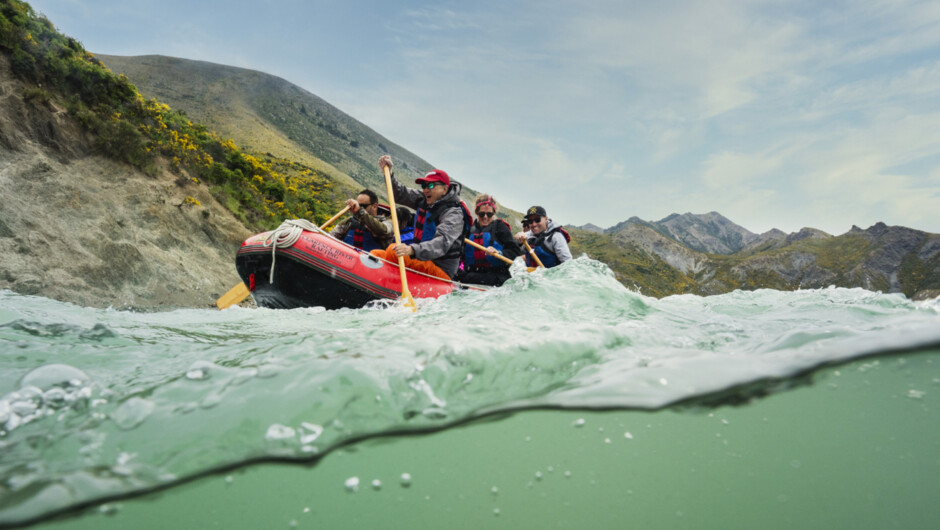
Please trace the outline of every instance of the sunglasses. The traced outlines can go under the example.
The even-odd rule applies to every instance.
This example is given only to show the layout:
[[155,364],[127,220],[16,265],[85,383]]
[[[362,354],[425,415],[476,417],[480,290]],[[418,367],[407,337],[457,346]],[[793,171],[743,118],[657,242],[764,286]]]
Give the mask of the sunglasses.
[[476,213],[478,217],[491,217],[495,216],[495,212],[483,212],[477,211]]
[[367,208],[371,206],[373,204],[365,204],[359,203],[359,207],[362,208]]
[[542,216],[532,216],[526,219],[526,221],[530,224],[538,223],[542,220]]
[[421,187],[422,189],[426,189],[433,190],[436,185],[441,184],[437,182],[424,182],[426,183],[421,183]]

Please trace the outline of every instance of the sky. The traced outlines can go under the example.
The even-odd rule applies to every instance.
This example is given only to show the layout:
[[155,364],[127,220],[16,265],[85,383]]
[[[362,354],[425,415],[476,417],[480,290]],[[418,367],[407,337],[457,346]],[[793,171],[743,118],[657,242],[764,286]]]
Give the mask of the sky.
[[790,233],[809,226],[835,235],[881,222],[940,233],[940,2],[933,0],[707,0],[578,0],[441,2],[330,0],[203,0],[35,0],[29,4],[93,53],[124,55],[160,54],[255,69],[281,77],[320,97],[474,189],[494,194],[500,203],[520,211],[538,203],[560,224],[611,226],[633,216],[655,221],[674,213],[717,211],[755,234],[777,228]]

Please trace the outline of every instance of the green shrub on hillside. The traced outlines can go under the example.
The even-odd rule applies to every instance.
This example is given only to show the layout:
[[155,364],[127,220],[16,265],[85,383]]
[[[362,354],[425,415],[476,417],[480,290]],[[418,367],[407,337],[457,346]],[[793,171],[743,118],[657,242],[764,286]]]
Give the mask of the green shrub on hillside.
[[241,151],[232,141],[220,139],[203,125],[192,123],[184,114],[154,100],[145,100],[125,76],[114,74],[76,41],[57,32],[50,20],[36,14],[28,4],[19,0],[0,0],[0,51],[9,56],[14,75],[37,86],[23,93],[26,100],[59,101],[81,123],[95,135],[94,147],[101,154],[133,165],[154,176],[163,160],[170,171],[185,176],[177,182],[205,183],[216,197],[248,226],[257,229],[269,229],[278,226],[282,219],[297,217],[323,222],[339,209],[339,204],[329,196],[333,181],[314,169],[269,155],[263,159]]

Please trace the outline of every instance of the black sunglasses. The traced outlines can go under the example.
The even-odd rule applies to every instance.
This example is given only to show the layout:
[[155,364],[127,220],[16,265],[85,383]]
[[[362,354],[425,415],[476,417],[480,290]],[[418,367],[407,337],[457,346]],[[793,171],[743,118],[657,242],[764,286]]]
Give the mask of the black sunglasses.
[[359,203],[359,207],[362,208],[367,208],[371,206],[373,204],[365,204]]
[[542,218],[541,216],[531,216],[526,219],[527,222],[531,224],[540,222]]
[[421,188],[424,189],[434,189],[434,187],[439,183],[435,182],[424,182],[426,183],[421,183]]
[[495,216],[495,212],[482,212],[478,211],[476,213],[478,217],[491,217]]

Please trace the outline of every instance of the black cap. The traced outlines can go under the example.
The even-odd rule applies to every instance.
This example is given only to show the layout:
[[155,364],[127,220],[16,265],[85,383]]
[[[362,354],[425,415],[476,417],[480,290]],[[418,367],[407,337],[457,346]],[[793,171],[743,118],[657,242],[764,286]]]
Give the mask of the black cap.
[[528,209],[526,213],[526,217],[532,216],[536,216],[547,217],[546,211],[543,207],[539,206],[533,206]]

